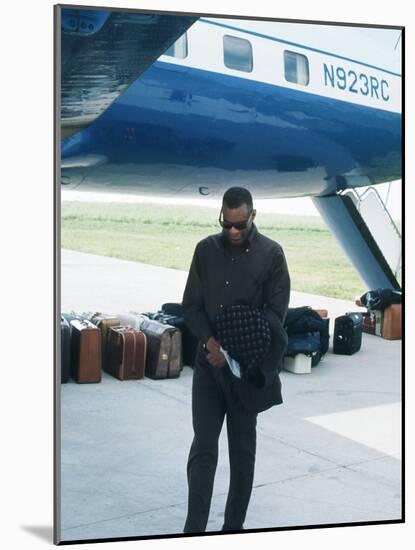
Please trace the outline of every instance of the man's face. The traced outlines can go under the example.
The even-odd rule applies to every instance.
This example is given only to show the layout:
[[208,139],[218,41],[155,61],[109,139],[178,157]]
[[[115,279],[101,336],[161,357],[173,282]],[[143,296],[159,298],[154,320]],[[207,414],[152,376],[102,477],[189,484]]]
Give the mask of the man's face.
[[[243,203],[240,207],[232,209],[223,206],[222,213],[222,217],[224,233],[230,244],[236,246],[242,245],[251,228],[256,212],[255,210],[250,211],[247,205]],[[233,226],[229,227],[230,224],[234,224],[238,227]],[[245,228],[241,227],[246,224]]]

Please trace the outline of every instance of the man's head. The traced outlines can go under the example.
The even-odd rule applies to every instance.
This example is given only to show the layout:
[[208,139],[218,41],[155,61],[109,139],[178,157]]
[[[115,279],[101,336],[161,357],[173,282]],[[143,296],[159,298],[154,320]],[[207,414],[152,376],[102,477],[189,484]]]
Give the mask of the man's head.
[[253,203],[251,194],[247,189],[240,187],[231,187],[225,193],[223,197],[221,213],[219,218],[225,234],[230,244],[237,246],[242,244],[250,231],[256,212],[253,208]]

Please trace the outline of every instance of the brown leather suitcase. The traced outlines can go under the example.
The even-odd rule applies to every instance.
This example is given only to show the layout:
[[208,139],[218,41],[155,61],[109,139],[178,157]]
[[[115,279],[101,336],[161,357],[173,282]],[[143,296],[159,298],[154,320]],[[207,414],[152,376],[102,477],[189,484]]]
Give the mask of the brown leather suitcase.
[[143,321],[141,325],[141,329],[145,334],[147,338],[147,356],[145,373],[147,377],[154,379],[175,378],[179,377],[182,367],[181,332],[175,327],[152,320],[148,319]]
[[402,338],[402,304],[393,304],[385,309],[383,313],[383,319],[382,336],[383,338],[393,340]]
[[78,383],[92,383],[101,381],[101,334],[99,329],[92,323],[87,320],[80,320],[76,319],[71,321],[72,332],[71,337],[71,377]]
[[146,358],[146,337],[143,332],[126,326],[113,326],[108,330],[107,351],[107,359],[105,362],[104,370],[120,380],[138,380],[144,378]]
[[120,326],[120,321],[117,316],[100,313],[93,313],[89,318],[90,321],[100,329],[101,335],[101,342],[102,364],[102,368],[106,371],[106,362],[108,357],[107,346],[108,334],[110,328],[116,326]]

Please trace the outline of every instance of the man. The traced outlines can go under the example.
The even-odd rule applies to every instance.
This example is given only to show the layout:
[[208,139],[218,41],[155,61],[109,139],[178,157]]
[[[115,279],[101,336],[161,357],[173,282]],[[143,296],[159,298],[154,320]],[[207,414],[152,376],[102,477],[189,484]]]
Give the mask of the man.
[[[218,441],[224,418],[226,414],[230,467],[230,483],[222,531],[242,530],[253,484],[256,446],[256,422],[258,413],[282,402],[279,372],[287,341],[283,325],[289,303],[290,279],[283,251],[280,245],[259,233],[254,223],[256,214],[250,192],[243,187],[231,187],[224,195],[219,220],[223,232],[208,237],[197,243],[183,297],[183,312],[186,323],[199,340],[194,368],[192,391],[192,409],[194,436],[188,459],[187,471],[189,490],[188,509],[184,533],[204,532],[207,524],[218,457]],[[271,329],[271,349],[259,366],[255,384],[240,380],[231,371],[218,340],[215,325],[218,314],[225,308],[236,304],[245,304],[262,309]]]

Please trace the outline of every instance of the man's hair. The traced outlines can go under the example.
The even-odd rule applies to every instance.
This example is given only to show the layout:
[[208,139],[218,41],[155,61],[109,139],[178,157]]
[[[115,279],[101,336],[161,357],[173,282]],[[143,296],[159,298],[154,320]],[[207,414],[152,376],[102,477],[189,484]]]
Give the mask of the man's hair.
[[253,204],[252,196],[248,189],[241,187],[236,187],[236,186],[228,189],[223,196],[222,205],[227,208],[232,209],[238,208],[243,205],[246,204],[249,210],[252,210]]

